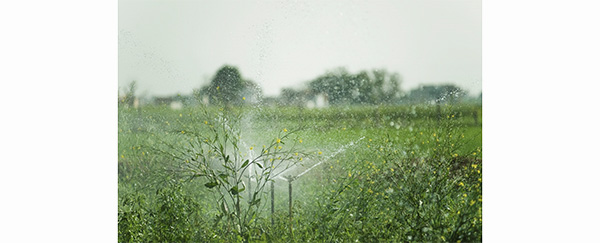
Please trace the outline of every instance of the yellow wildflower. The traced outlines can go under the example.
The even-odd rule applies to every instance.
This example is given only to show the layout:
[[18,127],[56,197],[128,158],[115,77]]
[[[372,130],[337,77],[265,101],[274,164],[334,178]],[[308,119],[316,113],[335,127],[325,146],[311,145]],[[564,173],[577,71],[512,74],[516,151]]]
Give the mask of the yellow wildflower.
[[288,130],[284,128],[283,131],[285,132],[289,131]]
[[278,137],[277,139],[277,143],[281,143],[281,141]]
[[244,97],[241,98],[244,100],[246,100],[246,98]]

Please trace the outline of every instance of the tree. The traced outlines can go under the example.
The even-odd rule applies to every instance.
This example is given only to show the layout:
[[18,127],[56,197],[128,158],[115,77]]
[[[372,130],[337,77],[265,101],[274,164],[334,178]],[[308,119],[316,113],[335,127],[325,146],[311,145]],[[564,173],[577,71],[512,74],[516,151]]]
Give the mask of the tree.
[[252,81],[243,79],[238,69],[233,66],[226,65],[219,69],[209,85],[200,89],[197,95],[203,94],[208,95],[210,104],[235,105],[243,104],[246,99],[251,97],[255,101],[260,98],[262,92],[259,86]]
[[374,99],[373,94],[373,86],[371,83],[370,77],[366,71],[363,71],[353,76],[354,81],[356,84],[356,88],[353,93],[353,103],[362,105],[367,104],[371,104]]
[[401,79],[400,75],[396,73],[390,74],[385,70],[373,70],[373,93],[372,98],[373,104],[390,103],[395,103],[400,95],[400,87]]
[[292,88],[283,88],[281,91],[279,102],[280,105],[293,106],[302,107],[307,104],[308,101],[311,96],[308,89],[301,89],[297,90]]
[[330,71],[325,74],[318,77],[309,83],[309,92],[313,95],[317,95],[321,93],[327,94],[328,99],[331,104],[349,104],[352,100],[352,93],[355,89],[356,85],[355,81],[345,68],[339,68],[335,70]]
[[400,95],[400,88],[401,78],[399,74],[395,73],[390,74],[384,70],[375,70],[371,73],[364,71],[354,75],[349,73],[343,68],[339,68],[318,77],[309,83],[309,90],[312,95],[323,93],[327,94],[330,103],[335,105],[346,104],[359,104],[363,105],[370,104],[396,103]]
[[211,82],[207,91],[211,103],[220,103],[225,105],[236,104],[241,103],[242,99],[241,92],[243,89],[243,84],[240,72],[238,70],[236,67],[226,65],[219,69]]
[[137,83],[135,80],[130,83],[128,88],[125,93],[125,95],[119,98],[119,104],[121,104],[125,105],[129,107],[133,107],[135,99],[136,98],[135,95],[137,87]]

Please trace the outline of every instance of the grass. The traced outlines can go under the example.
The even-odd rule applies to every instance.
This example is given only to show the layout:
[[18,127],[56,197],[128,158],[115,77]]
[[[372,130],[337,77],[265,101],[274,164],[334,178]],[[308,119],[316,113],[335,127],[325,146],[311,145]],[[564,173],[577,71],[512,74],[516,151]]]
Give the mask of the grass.
[[[201,134],[207,132],[205,122],[212,117],[201,116],[202,107],[191,107],[180,110],[171,110],[164,107],[144,107],[140,110],[120,108],[118,153],[119,175],[119,241],[198,241],[221,242],[241,241],[262,242],[308,242],[439,241],[466,242],[481,241],[482,203],[481,199],[482,191],[481,107],[462,105],[437,107],[423,105],[419,106],[345,107],[310,110],[291,107],[253,107],[229,108],[226,112],[240,114],[240,151],[268,146],[281,131],[302,127],[296,134],[297,149],[305,155],[295,175],[317,163],[321,164],[293,181],[293,219],[288,216],[288,183],[284,180],[275,179],[275,212],[273,216],[275,224],[271,224],[269,187],[258,194],[262,200],[245,234],[235,234],[222,223],[217,222],[219,207],[215,202],[216,192],[204,186],[207,182],[203,177],[191,180],[174,170],[181,163],[161,145],[167,144],[175,148],[185,147],[191,137],[189,131]],[[218,108],[208,107],[208,113],[219,112]],[[478,116],[478,122],[472,117],[475,110]]]

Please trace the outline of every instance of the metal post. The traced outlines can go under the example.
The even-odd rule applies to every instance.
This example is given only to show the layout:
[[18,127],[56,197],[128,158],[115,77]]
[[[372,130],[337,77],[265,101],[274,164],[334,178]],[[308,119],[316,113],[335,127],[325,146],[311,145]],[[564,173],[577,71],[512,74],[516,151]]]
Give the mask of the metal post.
[[286,178],[288,180],[289,202],[289,219],[290,223],[289,227],[290,231],[290,237],[294,238],[293,233],[293,225],[292,202],[292,183],[295,178],[295,177],[290,175],[283,178]]
[[272,179],[271,184],[271,223],[273,227],[274,225],[274,182]]
[[289,181],[289,215],[291,221],[292,218],[292,181]]
[[293,231],[292,208],[292,181],[291,179],[287,182],[289,182],[289,210],[290,228],[290,236],[293,237]]

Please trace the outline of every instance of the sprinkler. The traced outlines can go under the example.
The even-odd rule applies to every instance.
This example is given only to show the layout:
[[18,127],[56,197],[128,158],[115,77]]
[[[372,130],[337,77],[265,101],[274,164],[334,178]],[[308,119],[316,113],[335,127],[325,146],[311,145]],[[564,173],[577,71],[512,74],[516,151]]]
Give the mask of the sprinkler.
[[[300,173],[295,176],[291,175],[279,175],[272,179],[279,179],[288,181],[289,205],[289,220],[290,234],[293,239],[293,210],[292,212],[293,204],[293,198],[292,194],[293,190],[292,182],[327,160],[332,158],[339,153],[344,151],[348,148],[354,145],[366,137],[363,136],[355,141],[349,143],[340,147],[339,149],[317,163]],[[272,227],[274,224],[274,180],[271,180],[271,221]]]

